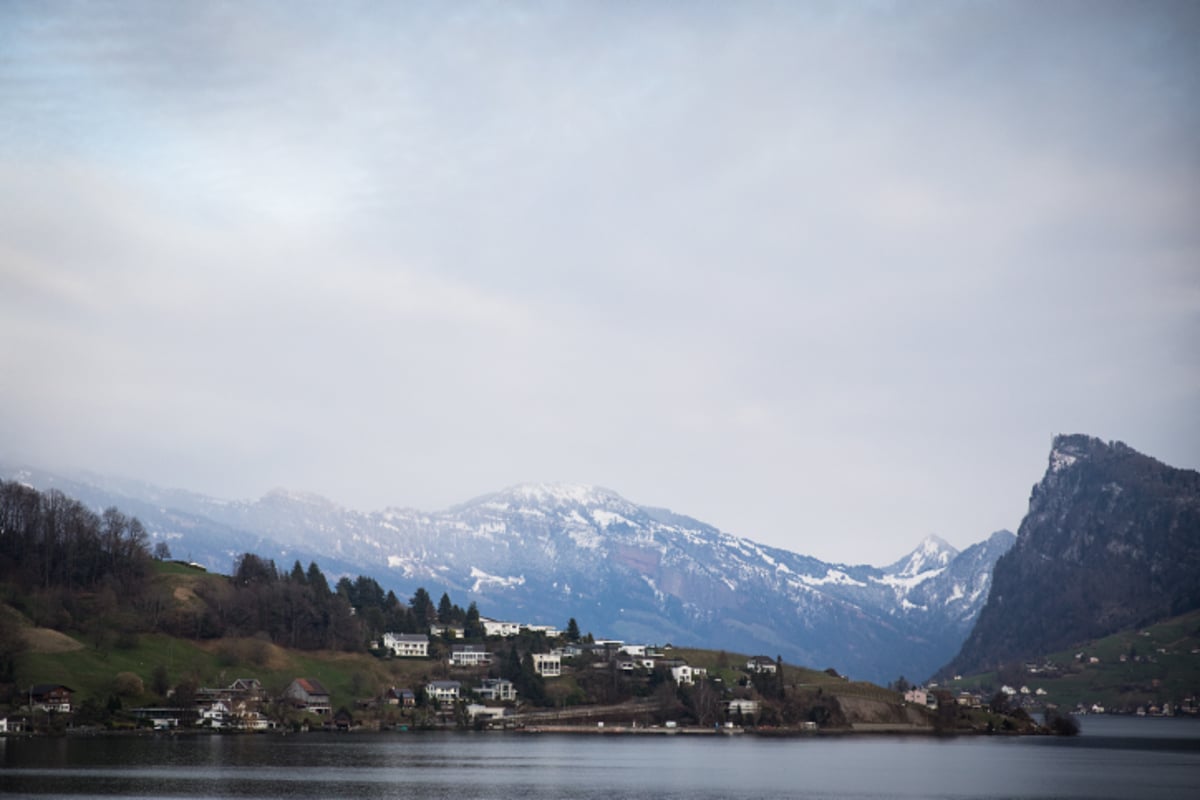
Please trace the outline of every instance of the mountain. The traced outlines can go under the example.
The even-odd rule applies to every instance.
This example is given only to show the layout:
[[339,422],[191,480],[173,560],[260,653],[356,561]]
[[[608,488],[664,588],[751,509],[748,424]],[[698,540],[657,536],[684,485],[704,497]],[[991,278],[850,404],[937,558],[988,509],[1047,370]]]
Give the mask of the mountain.
[[997,561],[989,597],[960,653],[942,670],[942,674],[970,674],[1069,647],[1076,644],[1200,608],[1200,472],[1170,467],[1119,442],[1107,443],[1085,435],[1065,435],[1054,438],[1045,475],[1034,488],[1013,549]]
[[889,567],[833,564],[727,534],[694,519],[664,509],[635,505],[612,491],[590,486],[547,484],[521,485],[435,513],[393,508],[367,513],[345,509],[319,496],[276,490],[254,502],[229,502],[182,491],[91,475],[64,477],[27,468],[0,471],[40,489],[57,488],[97,508],[113,505],[139,517],[155,539],[167,542],[175,555],[226,572],[237,555],[247,550],[272,559],[284,570],[295,560],[316,561],[329,574],[367,574],[404,597],[422,585],[436,597],[444,590],[462,606],[474,600],[486,615],[563,626],[571,616],[596,634],[652,643],[692,644],[769,655],[878,682],[929,675],[958,649],[986,598],[993,563],[1012,545],[1014,535],[1004,530],[960,553],[937,537],[929,537],[910,554]]

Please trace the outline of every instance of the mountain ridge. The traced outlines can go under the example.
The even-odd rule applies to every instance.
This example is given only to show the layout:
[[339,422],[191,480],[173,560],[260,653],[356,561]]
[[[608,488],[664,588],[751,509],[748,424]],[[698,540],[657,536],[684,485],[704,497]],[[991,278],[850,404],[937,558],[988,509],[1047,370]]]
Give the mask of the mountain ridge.
[[[881,682],[907,675],[929,674],[954,653],[981,606],[992,563],[1011,543],[1012,533],[997,534],[960,552],[931,536],[895,563],[899,568],[836,564],[738,537],[672,510],[634,504],[612,490],[578,484],[528,483],[484,495],[435,513],[393,507],[373,512],[353,511],[314,494],[275,490],[254,501],[222,501],[179,490],[146,489],[129,513],[139,514],[154,537],[215,569],[223,569],[246,549],[280,561],[283,568],[293,559],[319,561],[328,572],[365,573],[403,592],[422,586],[476,602],[498,615],[560,625],[572,616],[604,635],[651,642],[702,642],[732,650],[763,652]],[[129,498],[77,485],[89,504],[127,506]]]

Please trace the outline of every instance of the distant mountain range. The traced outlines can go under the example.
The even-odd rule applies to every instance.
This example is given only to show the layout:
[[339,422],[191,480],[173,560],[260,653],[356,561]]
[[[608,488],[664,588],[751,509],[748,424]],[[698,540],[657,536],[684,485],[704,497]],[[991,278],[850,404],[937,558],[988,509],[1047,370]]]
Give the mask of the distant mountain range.
[[1200,608],[1200,472],[1170,467],[1119,442],[1109,443],[1082,434],[1055,437],[1044,477],[1033,489],[1027,514],[1020,527],[1016,545],[996,563],[990,596],[961,652],[942,670],[942,674],[973,674],[1063,649]]
[[610,490],[578,485],[521,485],[436,513],[397,509],[366,513],[345,509],[319,496],[275,491],[254,502],[230,502],[138,482],[93,475],[65,476],[34,469],[7,467],[0,474],[44,490],[56,488],[97,509],[113,505],[140,518],[155,539],[169,543],[174,555],[226,572],[242,552],[254,552],[287,569],[294,560],[317,561],[327,573],[366,574],[405,597],[421,585],[437,596],[444,590],[460,605],[475,601],[486,615],[562,626],[572,617],[596,634],[649,643],[692,644],[774,656],[816,668],[832,667],[857,679],[886,683],[902,675],[918,680],[932,673],[959,649],[987,597],[994,563],[1015,542],[1013,534],[1004,530],[961,552],[931,536],[906,557],[887,567],[833,564],[727,534],[694,519],[662,509],[635,505]]

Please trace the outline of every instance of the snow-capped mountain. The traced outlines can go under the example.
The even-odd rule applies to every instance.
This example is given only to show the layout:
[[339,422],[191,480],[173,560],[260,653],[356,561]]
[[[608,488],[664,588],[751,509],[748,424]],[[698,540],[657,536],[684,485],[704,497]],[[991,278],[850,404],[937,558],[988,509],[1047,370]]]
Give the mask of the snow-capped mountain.
[[393,508],[367,513],[345,509],[319,496],[275,490],[255,502],[225,502],[190,493],[88,476],[71,480],[27,470],[1,472],[42,489],[57,488],[97,507],[114,505],[139,516],[155,538],[167,541],[174,553],[227,572],[235,556],[248,550],[273,559],[284,569],[294,560],[317,560],[328,573],[369,574],[404,597],[421,585],[436,596],[445,590],[461,605],[475,600],[485,615],[564,626],[570,616],[595,634],[651,643],[691,644],[773,656],[817,668],[833,667],[856,678],[886,682],[902,675],[922,679],[956,653],[985,599],[994,561],[1013,544],[1013,534],[1003,531],[961,553],[931,535],[910,554],[889,567],[833,564],[731,535],[689,517],[630,502],[614,492],[597,487],[562,484],[523,484],[435,513]]

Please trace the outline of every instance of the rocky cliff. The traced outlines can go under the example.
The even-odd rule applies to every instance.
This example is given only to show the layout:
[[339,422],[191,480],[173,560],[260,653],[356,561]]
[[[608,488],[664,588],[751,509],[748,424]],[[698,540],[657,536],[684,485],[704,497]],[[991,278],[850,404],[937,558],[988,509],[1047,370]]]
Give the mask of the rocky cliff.
[[1200,608],[1200,472],[1170,467],[1119,442],[1108,443],[1082,434],[1055,437],[1044,477],[1033,489],[1027,513],[1019,529],[1016,543],[995,565],[989,596],[958,656],[942,670],[942,674],[980,672],[1011,662],[1070,647],[1076,643]]

